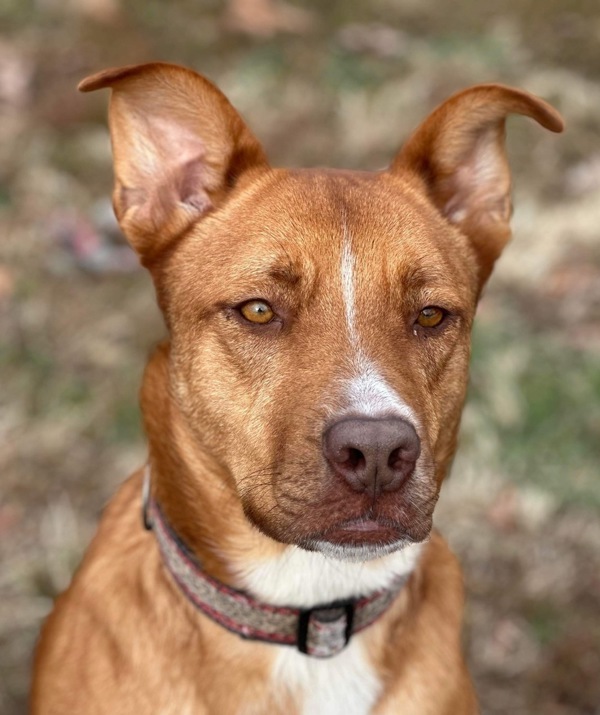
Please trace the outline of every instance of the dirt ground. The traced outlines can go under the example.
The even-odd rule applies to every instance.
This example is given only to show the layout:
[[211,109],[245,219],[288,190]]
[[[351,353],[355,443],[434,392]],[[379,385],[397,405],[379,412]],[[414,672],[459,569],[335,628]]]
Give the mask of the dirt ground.
[[149,281],[116,230],[110,207],[112,169],[105,118],[108,93],[80,96],[73,88],[90,71],[158,58],[189,64],[219,83],[269,150],[273,163],[374,168],[385,166],[404,137],[435,104],[456,89],[481,81],[503,81],[543,95],[564,113],[569,130],[559,138],[518,117],[509,122],[510,151],[515,180],[514,238],[483,299],[475,332],[470,397],[464,417],[460,452],[439,504],[437,523],[462,559],[469,594],[465,644],[484,712],[490,715],[600,715],[600,281],[600,4],[595,0],[456,0],[334,0],[276,7],[263,13],[255,2],[129,0],[4,0],[0,9],[0,712],[5,715],[25,713],[31,654],[41,621],[69,579],[115,486],[145,458],[136,396],[145,357],[164,332]]

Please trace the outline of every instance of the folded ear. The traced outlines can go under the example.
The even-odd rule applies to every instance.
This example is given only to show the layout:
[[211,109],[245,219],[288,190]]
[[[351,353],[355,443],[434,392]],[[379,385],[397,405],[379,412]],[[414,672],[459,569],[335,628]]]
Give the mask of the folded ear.
[[431,198],[443,215],[467,235],[471,240],[479,259],[481,284],[487,279],[495,261],[510,237],[509,222],[512,210],[510,193],[511,181],[505,148],[505,123],[507,115],[514,113],[531,117],[544,127],[555,132],[563,131],[563,122],[558,112],[542,100],[525,92],[500,85],[491,84],[476,86],[456,94],[437,108],[419,127],[409,139],[396,157],[390,170],[394,172],[411,171],[422,179]]
[[113,197],[115,212],[123,230],[144,261],[152,260],[175,238],[201,217],[216,208],[241,175],[250,170],[268,167],[263,149],[226,98],[212,83],[189,69],[163,62],[105,70],[82,81],[78,88],[85,92],[107,87],[112,88],[109,119],[115,166],[115,187]]

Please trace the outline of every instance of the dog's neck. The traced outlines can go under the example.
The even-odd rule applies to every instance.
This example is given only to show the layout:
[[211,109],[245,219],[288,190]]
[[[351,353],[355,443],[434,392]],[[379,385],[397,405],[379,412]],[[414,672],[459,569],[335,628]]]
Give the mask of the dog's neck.
[[187,420],[169,393],[168,346],[163,344],[155,352],[146,369],[141,398],[150,449],[150,462],[152,474],[152,492],[176,532],[193,552],[207,573],[223,583],[248,592],[254,597],[271,604],[304,607],[364,595],[389,586],[397,577],[412,572],[418,560],[422,545],[410,546],[394,554],[367,562],[345,562],[314,552],[276,542],[251,525],[244,514],[235,487],[227,471],[200,447]]

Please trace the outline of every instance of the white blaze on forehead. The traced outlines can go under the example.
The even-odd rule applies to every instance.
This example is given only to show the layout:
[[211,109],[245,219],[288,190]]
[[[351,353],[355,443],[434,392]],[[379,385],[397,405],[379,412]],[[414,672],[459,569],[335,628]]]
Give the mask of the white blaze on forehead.
[[351,241],[347,229],[345,218],[344,219],[344,233],[341,262],[341,268],[342,288],[347,326],[351,342],[358,344],[358,335],[356,330],[355,311],[355,258],[352,249]]
[[348,385],[346,396],[349,403],[348,407],[352,412],[369,417],[392,416],[402,417],[416,426],[417,420],[413,411],[400,396],[387,382],[375,365],[366,355],[361,344],[356,318],[356,259],[352,249],[352,242],[347,226],[345,213],[343,219],[343,242],[341,256],[341,280],[346,322],[352,354],[351,359],[354,369],[354,375]]

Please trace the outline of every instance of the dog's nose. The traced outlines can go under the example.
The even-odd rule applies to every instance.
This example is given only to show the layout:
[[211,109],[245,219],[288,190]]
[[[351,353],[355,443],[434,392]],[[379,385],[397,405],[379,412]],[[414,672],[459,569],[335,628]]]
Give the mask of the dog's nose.
[[413,472],[420,453],[420,440],[413,426],[403,419],[393,418],[389,419],[345,419],[334,424],[325,432],[323,449],[326,458],[335,472],[345,480],[354,491],[367,492],[375,496],[384,491],[393,491],[399,488],[402,484]]

